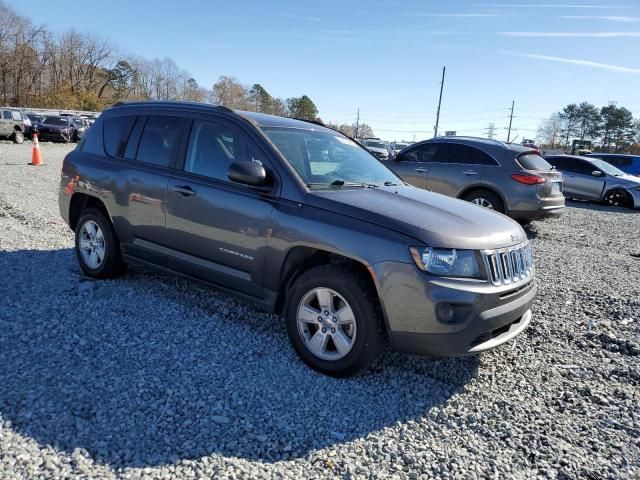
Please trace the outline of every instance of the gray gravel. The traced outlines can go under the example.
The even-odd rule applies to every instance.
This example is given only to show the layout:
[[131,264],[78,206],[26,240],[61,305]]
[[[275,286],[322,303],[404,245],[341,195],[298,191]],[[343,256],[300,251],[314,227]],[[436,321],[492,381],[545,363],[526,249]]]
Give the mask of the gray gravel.
[[458,359],[426,359],[388,352],[379,364],[356,379],[336,380],[314,373],[296,359],[280,321],[209,287],[137,268],[118,281],[93,281],[83,277],[74,257],[72,235],[57,214],[57,186],[61,161],[70,146],[41,144],[45,167],[29,167],[30,145],[0,144],[0,478],[293,478],[640,478],[640,213],[575,202],[562,219],[536,223],[529,232],[534,245],[540,290],[531,327],[517,341],[481,356]]

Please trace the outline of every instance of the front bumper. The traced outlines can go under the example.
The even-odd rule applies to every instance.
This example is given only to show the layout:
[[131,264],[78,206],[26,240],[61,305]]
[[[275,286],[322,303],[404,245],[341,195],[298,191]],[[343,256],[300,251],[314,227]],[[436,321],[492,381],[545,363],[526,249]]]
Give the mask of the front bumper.
[[[526,329],[531,319],[531,306],[537,293],[537,286],[534,280],[512,285],[494,286],[490,282],[477,280],[444,279],[426,276],[411,264],[385,262],[372,266],[386,319],[391,345],[395,350],[425,355],[454,356],[472,354],[493,348],[512,339]],[[439,312],[443,305],[454,305],[456,313],[453,322],[442,321]]]
[[66,133],[61,132],[49,131],[48,132],[38,131],[38,139],[42,141],[56,141],[69,142],[71,138],[71,135]]

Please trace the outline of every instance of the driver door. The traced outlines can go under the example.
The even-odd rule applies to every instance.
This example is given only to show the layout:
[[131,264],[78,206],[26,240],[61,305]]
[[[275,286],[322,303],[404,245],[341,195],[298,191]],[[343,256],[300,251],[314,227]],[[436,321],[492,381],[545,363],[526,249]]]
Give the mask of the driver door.
[[388,166],[406,182],[416,187],[426,189],[427,187],[427,177],[430,169],[433,165],[433,161],[437,157],[439,145],[434,143],[427,143],[418,145],[411,149],[396,157],[394,161],[388,163]]
[[247,134],[226,118],[204,116],[194,118],[183,155],[183,160],[169,180],[167,193],[166,240],[169,267],[202,279],[262,299],[262,279],[267,241],[271,226],[273,196],[230,181],[227,177],[228,168],[233,161],[255,161],[263,163],[267,168],[266,156]]

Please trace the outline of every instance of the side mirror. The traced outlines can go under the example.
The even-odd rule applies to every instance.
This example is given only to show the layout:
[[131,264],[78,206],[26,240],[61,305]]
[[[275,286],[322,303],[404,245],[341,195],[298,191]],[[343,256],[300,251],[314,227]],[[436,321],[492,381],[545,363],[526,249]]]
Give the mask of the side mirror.
[[597,170],[592,172],[592,176],[599,177],[603,176],[603,173],[600,171]]
[[232,181],[254,187],[263,187],[267,185],[267,173],[262,164],[254,161],[239,161],[237,162],[233,162],[229,167],[227,174],[228,178]]

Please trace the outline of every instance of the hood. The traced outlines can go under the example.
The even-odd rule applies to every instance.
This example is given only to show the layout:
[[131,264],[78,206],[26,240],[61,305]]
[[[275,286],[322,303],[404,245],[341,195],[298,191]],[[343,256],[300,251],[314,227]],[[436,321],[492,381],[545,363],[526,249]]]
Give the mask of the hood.
[[447,248],[470,249],[476,250],[508,247],[525,241],[527,237],[520,225],[506,216],[463,201],[432,192],[408,186],[386,187],[347,189],[315,190],[308,194],[308,203],[313,206],[345,215],[388,228],[417,239],[429,246]]
[[635,175],[625,174],[614,178],[616,178],[616,179],[629,188],[633,188],[637,186],[640,186],[640,177]]
[[49,124],[45,123],[39,123],[38,125],[41,127],[51,130],[63,130],[69,128],[69,125],[64,126],[60,125]]
[[372,147],[367,146],[366,148],[372,152],[387,154],[388,154],[388,152],[387,150],[382,148]]

